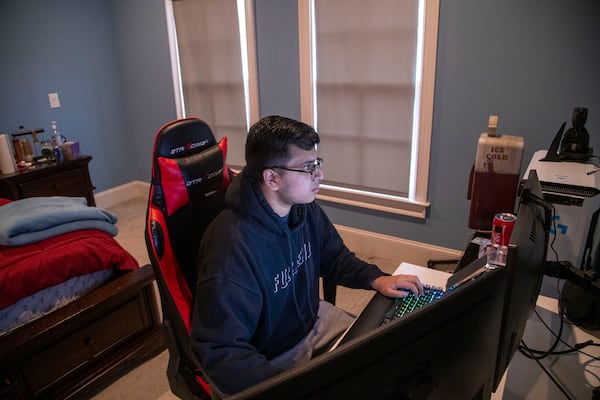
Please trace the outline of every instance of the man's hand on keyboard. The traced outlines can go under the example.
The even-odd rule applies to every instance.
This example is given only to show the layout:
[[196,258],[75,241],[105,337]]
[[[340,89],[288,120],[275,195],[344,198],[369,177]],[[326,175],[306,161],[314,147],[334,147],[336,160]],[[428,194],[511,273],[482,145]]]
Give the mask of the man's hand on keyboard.
[[372,287],[383,295],[388,297],[401,298],[407,296],[407,290],[412,292],[417,296],[424,294],[424,288],[418,277],[414,275],[394,275],[392,276],[383,276],[375,279],[371,284]]

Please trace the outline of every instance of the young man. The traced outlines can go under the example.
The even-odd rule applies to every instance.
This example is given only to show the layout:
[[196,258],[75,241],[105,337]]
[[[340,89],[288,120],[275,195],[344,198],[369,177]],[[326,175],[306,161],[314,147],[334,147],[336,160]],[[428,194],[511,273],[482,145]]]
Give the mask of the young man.
[[198,262],[199,267],[192,321],[192,346],[212,381],[223,394],[232,394],[307,361],[327,348],[353,321],[348,314],[330,304],[319,300],[319,277],[326,277],[341,285],[353,288],[374,289],[389,297],[405,297],[404,289],[423,294],[423,287],[417,277],[409,275],[389,276],[375,266],[358,259],[346,246],[330,221],[315,200],[323,176],[322,159],[317,156],[318,134],[307,124],[279,116],[270,116],[262,119],[251,127],[246,142],[246,167],[232,182],[226,194],[227,208],[219,214],[207,230],[200,246]]

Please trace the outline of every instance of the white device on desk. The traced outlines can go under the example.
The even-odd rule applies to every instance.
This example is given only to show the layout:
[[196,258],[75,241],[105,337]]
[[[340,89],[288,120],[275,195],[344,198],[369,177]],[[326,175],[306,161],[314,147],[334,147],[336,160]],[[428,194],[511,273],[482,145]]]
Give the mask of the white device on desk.
[[[594,164],[590,163],[563,161],[543,161],[548,151],[540,150],[534,154],[523,178],[527,179],[530,170],[536,170],[540,181],[545,199],[553,204],[555,209],[554,225],[551,230],[550,244],[555,237],[553,248],[558,252],[558,261],[569,261],[577,268],[586,270],[593,269],[599,269],[600,257],[599,241],[600,237],[600,224],[597,219],[600,212],[600,172],[594,172],[599,169]],[[549,247],[547,256],[547,260],[556,261],[556,256]]]

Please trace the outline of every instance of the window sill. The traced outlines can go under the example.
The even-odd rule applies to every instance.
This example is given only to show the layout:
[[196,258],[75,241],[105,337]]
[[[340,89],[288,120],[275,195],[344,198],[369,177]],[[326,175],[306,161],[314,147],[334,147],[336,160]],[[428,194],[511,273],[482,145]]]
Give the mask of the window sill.
[[427,210],[430,205],[429,202],[412,201],[406,198],[395,196],[379,194],[331,186],[322,184],[317,198],[322,201],[362,208],[380,211],[388,213],[403,215],[415,218],[425,219]]

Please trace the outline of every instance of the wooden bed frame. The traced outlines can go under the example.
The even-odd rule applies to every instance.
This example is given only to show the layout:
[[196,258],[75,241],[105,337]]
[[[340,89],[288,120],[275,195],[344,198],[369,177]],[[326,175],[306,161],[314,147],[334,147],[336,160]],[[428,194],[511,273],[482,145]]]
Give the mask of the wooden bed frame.
[[0,399],[76,398],[93,390],[117,374],[125,371],[158,354],[166,348],[165,340],[153,283],[155,277],[149,264],[138,269],[122,273],[115,278],[82,297],[5,335],[0,336]]

